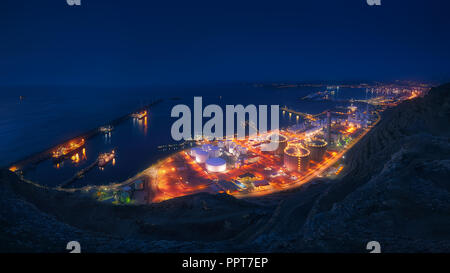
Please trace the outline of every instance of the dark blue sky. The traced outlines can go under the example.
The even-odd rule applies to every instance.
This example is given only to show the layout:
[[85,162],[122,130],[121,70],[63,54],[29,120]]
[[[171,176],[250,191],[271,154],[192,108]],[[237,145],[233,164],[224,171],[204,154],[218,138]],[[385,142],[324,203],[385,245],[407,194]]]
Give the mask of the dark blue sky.
[[325,0],[295,1],[273,0],[269,1],[229,0],[190,1],[152,0],[82,0],[82,7],[69,7],[64,0],[5,0],[0,5],[0,85],[25,84],[80,85],[137,85],[261,81],[349,80],[357,79],[376,80],[412,79],[446,81],[450,79],[450,5],[446,0],[382,0],[382,7],[369,7],[364,0]]

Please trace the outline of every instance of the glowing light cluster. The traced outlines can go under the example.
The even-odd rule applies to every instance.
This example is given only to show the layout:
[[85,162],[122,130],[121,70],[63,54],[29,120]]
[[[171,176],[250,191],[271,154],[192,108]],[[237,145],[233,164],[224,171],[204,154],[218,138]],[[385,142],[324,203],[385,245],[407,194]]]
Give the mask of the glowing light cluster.
[[67,144],[63,145],[59,147],[52,153],[52,157],[57,158],[67,155],[71,152],[76,150],[81,147],[85,144],[85,140],[83,139],[79,140],[75,140],[71,141]]

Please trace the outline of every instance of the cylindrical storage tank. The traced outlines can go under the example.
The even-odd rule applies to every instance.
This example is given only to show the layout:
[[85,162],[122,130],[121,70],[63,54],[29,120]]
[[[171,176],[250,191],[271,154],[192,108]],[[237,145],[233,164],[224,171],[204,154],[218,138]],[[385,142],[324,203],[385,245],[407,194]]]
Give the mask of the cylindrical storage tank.
[[[287,137],[283,135],[279,134],[278,135],[278,140],[273,142],[277,142],[278,143],[278,147],[273,153],[281,155],[283,154],[285,149],[287,146]],[[272,136],[274,135],[271,135],[266,139],[271,142]]]
[[303,151],[301,155],[301,156],[298,157],[299,163],[298,167],[299,171],[305,172],[307,171],[309,167],[310,155],[310,151],[306,150],[307,149],[302,149]]
[[195,147],[190,150],[190,154],[192,157],[196,157],[196,153],[201,150],[200,148],[196,147]]
[[301,171],[303,172],[308,170],[309,166],[309,161],[310,151],[304,148],[297,145],[293,146],[289,146],[285,148],[284,153],[284,164],[286,168],[290,171]]
[[206,161],[209,157],[209,153],[205,151],[201,150],[200,150],[196,152],[196,162],[201,163],[205,163]]
[[214,158],[210,158],[207,160],[206,161],[206,169],[210,172],[222,172],[226,171],[226,162],[225,160],[221,158],[216,157]]
[[319,139],[315,139],[305,143],[308,150],[310,150],[311,155],[310,156],[311,160],[315,161],[316,162],[320,162],[323,160],[327,145],[327,142],[323,140]]
[[220,148],[216,146],[212,146],[210,150],[209,151],[209,155],[211,158],[214,157],[219,157],[220,155]]
[[290,171],[297,171],[297,159],[295,156],[295,147],[287,147],[284,154],[284,166]]

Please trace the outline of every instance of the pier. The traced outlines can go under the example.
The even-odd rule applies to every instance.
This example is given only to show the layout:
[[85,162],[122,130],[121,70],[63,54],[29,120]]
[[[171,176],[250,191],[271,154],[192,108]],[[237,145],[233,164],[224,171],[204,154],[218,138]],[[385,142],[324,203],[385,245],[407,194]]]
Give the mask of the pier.
[[316,121],[318,119],[317,116],[321,115],[326,113],[326,111],[323,112],[318,114],[313,115],[311,114],[300,112],[290,109],[286,107],[282,107],[281,110],[284,112],[288,112],[288,113],[303,117],[305,119],[307,119],[311,121]]
[[96,161],[91,164],[85,168],[76,173],[73,177],[64,182],[60,185],[59,184],[58,188],[64,188],[68,186],[77,180],[83,177],[85,173],[86,173],[98,165],[99,160],[97,158]]
[[[32,165],[36,165],[41,162],[50,158],[51,158],[52,152],[60,146],[68,144],[71,141],[76,140],[83,139],[87,140],[96,136],[101,133],[100,127],[109,125],[112,126],[116,126],[122,123],[131,118],[132,113],[130,113],[113,120],[96,128],[86,132],[78,136],[76,136],[66,141],[55,146],[40,152],[36,153],[25,158],[10,164],[9,170],[14,171],[19,171],[24,169],[28,166]],[[151,107],[163,101],[162,99],[157,99],[146,105],[136,110],[138,111],[142,111]]]
[[[286,107],[281,107],[283,108],[279,108],[284,112],[287,112],[291,114],[303,117],[305,119],[312,121],[317,121],[319,116],[322,115],[326,114],[328,111],[324,111],[320,113],[316,114],[311,114],[300,112],[290,109]],[[340,115],[348,115],[348,113],[332,111],[330,111],[331,114]]]

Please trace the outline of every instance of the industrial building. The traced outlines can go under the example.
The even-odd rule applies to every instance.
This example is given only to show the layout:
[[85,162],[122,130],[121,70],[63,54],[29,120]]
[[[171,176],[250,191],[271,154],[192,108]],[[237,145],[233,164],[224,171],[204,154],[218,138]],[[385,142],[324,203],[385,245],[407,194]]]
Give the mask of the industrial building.
[[[219,192],[240,196],[248,194],[263,194],[284,189],[311,180],[311,178],[321,174],[325,168],[331,168],[342,157],[342,153],[348,146],[350,142],[364,132],[363,128],[357,124],[362,115],[356,111],[355,119],[349,121],[349,116],[343,112],[325,111],[319,114],[307,116],[307,121],[282,130],[278,130],[243,139],[228,139],[213,141],[207,140],[195,142],[199,146],[187,152],[172,155],[159,169],[158,187],[174,196],[180,196],[202,191],[214,193]],[[275,138],[278,145],[274,151],[266,152],[268,147]],[[168,195],[161,195],[151,201],[166,200]],[[333,172],[335,175],[342,170],[342,166]],[[315,117],[320,115],[324,118],[319,119]]]

